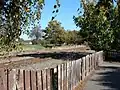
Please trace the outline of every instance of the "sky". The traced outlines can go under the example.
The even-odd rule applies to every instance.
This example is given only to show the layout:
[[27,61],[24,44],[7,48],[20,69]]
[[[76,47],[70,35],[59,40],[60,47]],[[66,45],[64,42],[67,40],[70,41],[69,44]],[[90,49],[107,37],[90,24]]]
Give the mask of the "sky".
[[[66,29],[64,30],[77,30],[80,28],[77,28],[73,20],[73,15],[77,15],[77,13],[78,15],[77,10],[80,6],[80,0],[59,0],[61,5],[61,7],[59,9],[59,13],[58,13],[56,18],[54,19],[59,21],[63,24],[60,25]],[[56,4],[56,0],[45,0],[45,5],[42,12],[41,20],[40,21],[41,27],[43,30],[46,26],[47,27],[49,21],[51,20],[52,16],[54,16],[54,14],[52,14],[52,12],[54,9],[54,5]],[[28,36],[24,34],[24,36],[22,33],[21,38],[22,38],[26,40],[30,39],[28,37]]]

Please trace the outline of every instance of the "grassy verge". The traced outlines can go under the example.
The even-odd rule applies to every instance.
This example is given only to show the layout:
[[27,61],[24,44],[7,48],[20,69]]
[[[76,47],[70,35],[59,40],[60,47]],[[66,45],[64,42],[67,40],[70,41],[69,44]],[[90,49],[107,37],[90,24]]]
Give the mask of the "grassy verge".
[[17,54],[18,53],[29,51],[34,51],[38,50],[45,49],[43,46],[39,45],[33,45],[26,44],[19,46],[22,48],[19,50],[14,50],[9,52],[5,51],[0,52],[0,57],[9,56],[13,56]]
[[23,50],[23,51],[34,50],[38,50],[45,49],[43,46],[39,45],[31,45],[27,44],[22,46]]

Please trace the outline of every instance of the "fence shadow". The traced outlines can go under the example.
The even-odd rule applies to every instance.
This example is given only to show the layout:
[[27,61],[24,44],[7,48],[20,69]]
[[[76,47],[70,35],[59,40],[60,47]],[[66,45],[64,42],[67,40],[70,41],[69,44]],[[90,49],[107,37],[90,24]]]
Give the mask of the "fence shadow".
[[55,59],[68,60],[75,60],[85,56],[89,54],[90,54],[92,53],[84,52],[48,52],[46,53],[38,53],[30,54],[16,55],[19,57],[28,57],[26,56],[37,58],[50,58]]
[[96,81],[100,83],[98,84],[104,86],[111,88],[109,89],[101,89],[104,90],[120,90],[120,67],[110,66],[105,66],[100,68],[104,70],[107,69],[109,70],[105,72],[97,73],[97,74],[101,76],[101,78],[96,80],[92,80],[92,81]]
[[108,51],[110,52],[105,52],[105,60],[108,61],[116,62],[120,62],[120,52],[116,51]]

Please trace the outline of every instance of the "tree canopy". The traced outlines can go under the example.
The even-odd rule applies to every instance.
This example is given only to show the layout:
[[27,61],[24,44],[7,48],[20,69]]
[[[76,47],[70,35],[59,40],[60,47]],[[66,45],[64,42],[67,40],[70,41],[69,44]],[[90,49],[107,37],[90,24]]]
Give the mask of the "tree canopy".
[[45,33],[46,33],[45,36],[45,40],[49,41],[49,43],[54,44],[61,44],[65,42],[65,33],[64,29],[61,25],[61,23],[55,20],[53,21],[51,21],[49,22],[47,28],[46,26]]
[[22,32],[22,30],[27,30],[28,26],[33,25],[35,20],[38,20],[39,21],[40,16],[43,5],[43,1],[42,3],[41,0],[3,0],[2,2],[1,0],[1,5],[2,3],[0,10],[0,33],[1,31],[0,36],[0,40],[1,50],[3,49],[1,48],[7,49],[12,48],[16,48],[16,43],[17,43],[16,39],[18,39]]
[[[24,32],[28,31],[30,27],[28,26],[32,26],[34,27],[36,23],[39,23],[40,21],[41,13],[43,9],[44,4],[45,6],[44,0],[0,0],[0,50],[4,49],[9,50],[9,49],[12,50],[9,48],[16,48],[16,45],[18,45],[16,41],[16,39],[18,39],[22,32]],[[56,1],[56,5],[55,3],[54,8],[60,7],[59,1],[57,0]],[[58,11],[57,9],[57,11],[56,14]],[[54,19],[53,17],[52,19]]]
[[73,30],[66,30],[62,27],[60,22],[56,20],[51,21],[49,22],[47,27],[46,28],[44,32],[45,32],[45,34],[44,39],[50,44],[58,45],[67,44],[67,45],[72,44],[81,44],[82,43],[82,39],[80,35],[79,36],[79,31]]
[[116,6],[114,5],[113,0],[98,0],[98,2],[94,3],[96,2],[92,2],[86,3],[88,2],[83,2],[83,5],[84,11],[83,15],[76,16],[76,18],[74,15],[74,20],[76,25],[81,28],[80,32],[85,41],[87,41],[91,48],[97,50],[106,50],[119,49],[120,45],[120,20],[119,16],[120,18],[119,12],[120,14],[119,9],[119,4],[120,0],[119,0],[116,2],[117,4]]
[[43,35],[43,30],[42,32],[41,26],[37,26],[35,27],[30,31],[29,36],[32,40],[33,39],[37,40],[41,39]]
[[[81,16],[81,12],[82,12],[80,8],[78,10],[79,14],[78,16],[74,16],[74,19],[76,26],[80,27],[81,30],[80,31],[82,37],[88,42],[92,49],[99,50],[104,50],[119,49],[120,45],[120,33],[119,35],[120,29],[120,0],[112,1],[114,0],[81,0],[81,2],[84,13]],[[41,13],[43,9],[44,4],[45,6],[44,0],[0,0],[0,50],[4,49],[15,48],[18,43],[16,40],[20,36],[24,29],[26,32],[29,28],[29,26],[35,26],[35,24],[40,22]],[[51,42],[62,43],[63,43],[65,37],[64,36],[64,31],[60,24],[60,23],[57,22],[56,27],[55,33],[52,32],[51,36],[49,35],[47,35],[47,36],[55,38],[56,36],[57,40],[56,42],[53,38]],[[53,14],[55,14],[52,18],[51,20],[53,20],[58,12],[60,10],[58,10],[60,6],[59,0],[56,0],[56,4],[54,6]],[[47,32],[51,32],[52,30],[54,28],[47,26],[50,28],[46,28],[47,30]],[[52,21],[48,24],[52,25]],[[56,35],[57,32],[58,33],[60,33],[60,35]],[[72,32],[66,32],[70,34]],[[115,2],[116,4],[113,3]]]

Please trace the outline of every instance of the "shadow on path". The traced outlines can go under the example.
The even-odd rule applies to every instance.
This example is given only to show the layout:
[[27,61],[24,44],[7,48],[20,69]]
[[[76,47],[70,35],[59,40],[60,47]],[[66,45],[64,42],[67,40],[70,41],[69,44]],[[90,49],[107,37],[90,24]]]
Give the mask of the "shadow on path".
[[100,78],[95,80],[96,79],[92,79],[92,81],[100,82],[96,85],[101,85],[102,86],[110,88],[108,89],[98,89],[101,90],[120,90],[120,67],[114,66],[102,66],[100,70],[104,70],[101,72],[99,72],[95,74],[99,75]]

